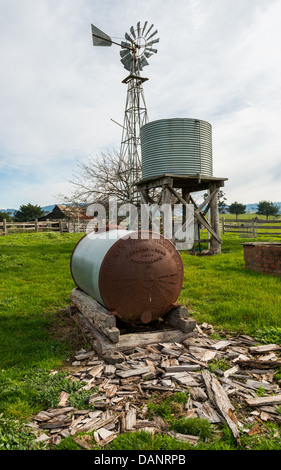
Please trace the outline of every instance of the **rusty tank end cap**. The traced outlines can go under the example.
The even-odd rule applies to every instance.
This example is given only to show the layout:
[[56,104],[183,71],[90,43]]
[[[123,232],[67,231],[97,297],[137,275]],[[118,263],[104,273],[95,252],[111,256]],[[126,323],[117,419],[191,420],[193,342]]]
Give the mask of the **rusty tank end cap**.
[[153,239],[153,232],[148,232],[148,238],[141,237],[141,232],[133,232],[117,240],[108,251],[103,260],[99,274],[99,288],[104,305],[110,310],[115,310],[121,320],[131,323],[148,323],[164,315],[178,298],[183,284],[184,273],[182,259],[175,246],[171,241],[161,235]]

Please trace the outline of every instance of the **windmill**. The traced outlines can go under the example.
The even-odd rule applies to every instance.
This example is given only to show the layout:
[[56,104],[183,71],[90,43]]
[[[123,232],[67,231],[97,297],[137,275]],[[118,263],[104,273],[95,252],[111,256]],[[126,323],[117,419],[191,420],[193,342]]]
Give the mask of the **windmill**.
[[146,20],[143,26],[138,22],[136,28],[131,27],[129,33],[125,33],[124,40],[120,43],[113,41],[111,37],[106,34],[95,26],[91,25],[92,29],[93,45],[109,47],[113,44],[117,45],[121,48],[120,52],[121,62],[129,74],[122,82],[127,85],[127,93],[121,143],[119,169],[124,162],[128,168],[129,176],[129,202],[136,202],[138,198],[138,193],[134,186],[135,182],[141,177],[140,134],[140,128],[148,122],[148,115],[143,90],[143,83],[149,79],[145,78],[140,75],[145,66],[149,65],[148,59],[158,51],[153,46],[160,41],[155,37],[158,31],[154,29],[154,24],[149,26]]

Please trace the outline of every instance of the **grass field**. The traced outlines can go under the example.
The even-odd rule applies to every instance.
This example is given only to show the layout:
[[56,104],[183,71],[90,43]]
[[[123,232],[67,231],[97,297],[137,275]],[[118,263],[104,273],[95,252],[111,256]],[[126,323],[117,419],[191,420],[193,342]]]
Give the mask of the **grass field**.
[[[24,431],[19,432],[20,424],[45,407],[56,392],[55,386],[50,390],[49,377],[50,370],[58,369],[67,363],[67,359],[82,346],[79,342],[79,335],[75,327],[70,331],[64,309],[69,303],[69,293],[74,286],[69,267],[71,252],[82,234],[28,233],[30,234],[12,234],[0,239],[0,449],[28,449],[31,444],[31,437]],[[281,343],[281,279],[263,274],[245,271],[244,266],[242,243],[247,240],[228,234],[224,236],[222,254],[215,256],[192,256],[186,253],[181,253],[185,269],[185,280],[179,301],[187,306],[191,315],[200,323],[205,321],[212,324],[218,330],[226,330],[237,331],[254,336],[264,341]],[[165,440],[165,436],[160,436],[152,444],[150,436],[128,434],[130,436],[123,435],[116,438],[111,448],[154,448],[171,449],[177,443]],[[199,448],[229,448],[233,446],[228,435],[224,440],[216,443],[200,444]],[[279,429],[275,441],[258,444],[265,448],[270,445],[280,449],[281,445]],[[60,448],[65,449],[79,447],[66,439]],[[253,448],[257,445],[253,440],[249,445]]]
[[225,234],[224,239],[222,254],[218,256],[206,256],[201,257],[184,254],[182,256],[185,269],[185,282],[179,299],[188,306],[191,313],[201,322],[206,321],[220,328],[238,331],[253,335],[260,329],[273,328],[281,326],[281,279],[279,278],[245,270],[244,266],[243,249],[242,243],[251,239],[243,240],[236,235]]

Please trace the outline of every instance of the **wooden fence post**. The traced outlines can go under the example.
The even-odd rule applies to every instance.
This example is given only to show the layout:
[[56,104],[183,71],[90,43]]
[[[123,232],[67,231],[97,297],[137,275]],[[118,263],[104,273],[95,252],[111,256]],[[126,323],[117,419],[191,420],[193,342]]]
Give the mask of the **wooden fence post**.
[[7,223],[6,219],[3,219],[3,235],[6,235],[7,233],[7,226],[6,221]]
[[222,232],[223,236],[225,232],[224,225],[224,217],[222,217]]
[[256,224],[256,220],[255,217],[252,221],[253,236],[253,238],[256,238],[256,226],[255,222]]
[[38,229],[38,219],[35,219],[35,231],[37,234],[39,230]]

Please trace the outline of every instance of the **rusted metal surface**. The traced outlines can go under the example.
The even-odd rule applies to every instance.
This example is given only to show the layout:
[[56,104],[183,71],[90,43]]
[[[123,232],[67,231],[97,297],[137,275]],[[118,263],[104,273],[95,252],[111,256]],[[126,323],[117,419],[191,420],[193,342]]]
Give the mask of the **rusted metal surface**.
[[[103,242],[106,248],[103,254],[101,249],[102,243],[97,241],[93,235],[88,241],[88,259],[84,260],[85,255],[80,257],[76,255],[76,261],[82,271],[84,262],[87,270],[91,273],[92,280],[87,276],[80,276],[81,282],[79,286],[72,269],[73,277],[79,287],[105,306],[112,314],[116,315],[126,322],[135,324],[142,323],[148,323],[162,316],[172,308],[172,304],[176,302],[180,293],[183,282],[183,265],[180,255],[173,244],[160,234],[156,240],[151,232],[146,232],[146,238],[142,238],[140,232],[126,232],[117,230],[122,235],[109,246],[107,240]],[[89,270],[90,266],[95,264],[94,256],[103,259],[94,269]],[[95,291],[89,287],[91,283],[96,285]],[[107,237],[110,231],[100,235]],[[95,242],[99,251],[99,253],[95,252]],[[79,243],[75,248],[79,252]]]

